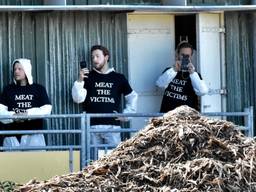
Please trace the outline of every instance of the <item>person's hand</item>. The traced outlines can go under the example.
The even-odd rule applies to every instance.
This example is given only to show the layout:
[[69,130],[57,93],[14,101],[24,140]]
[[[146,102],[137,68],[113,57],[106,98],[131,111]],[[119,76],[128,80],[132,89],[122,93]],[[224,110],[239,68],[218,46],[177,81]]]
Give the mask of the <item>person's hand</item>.
[[[130,120],[126,117],[117,117],[115,120],[123,122],[126,122]],[[117,111],[113,111],[115,113],[119,113]]]
[[[20,117],[28,115],[28,113],[27,112],[24,112],[20,113],[16,113],[12,116],[19,117]],[[15,122],[23,122],[26,120],[24,119],[14,119]]]
[[181,63],[178,59],[173,67],[174,71],[177,72],[181,70]]
[[188,70],[190,74],[193,74],[195,72],[195,68],[193,64],[190,62],[188,65]]
[[79,74],[79,80],[77,81],[81,81],[80,82],[84,80],[84,78],[88,78],[89,70],[88,68],[82,68],[84,69],[80,69]]

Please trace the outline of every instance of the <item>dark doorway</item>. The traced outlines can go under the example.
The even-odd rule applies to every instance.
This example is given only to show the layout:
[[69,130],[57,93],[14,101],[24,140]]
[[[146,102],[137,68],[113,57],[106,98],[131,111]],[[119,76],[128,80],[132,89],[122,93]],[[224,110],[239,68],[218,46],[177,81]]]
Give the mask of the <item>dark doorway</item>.
[[191,44],[196,51],[196,15],[194,14],[190,14],[192,15],[179,15],[175,16],[175,46],[176,48],[180,41],[187,41]]

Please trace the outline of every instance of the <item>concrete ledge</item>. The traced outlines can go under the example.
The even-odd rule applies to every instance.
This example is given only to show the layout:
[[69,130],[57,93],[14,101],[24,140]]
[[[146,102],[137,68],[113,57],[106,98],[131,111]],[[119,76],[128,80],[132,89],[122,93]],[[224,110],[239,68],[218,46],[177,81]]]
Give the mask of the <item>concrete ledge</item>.
[[[32,152],[0,152],[0,181],[13,181],[17,183],[24,184],[30,180],[34,178],[38,180],[46,180],[51,178],[56,175],[61,175],[69,173],[69,151],[34,151]],[[73,151],[73,160],[74,172],[79,171],[80,155],[79,151]]]

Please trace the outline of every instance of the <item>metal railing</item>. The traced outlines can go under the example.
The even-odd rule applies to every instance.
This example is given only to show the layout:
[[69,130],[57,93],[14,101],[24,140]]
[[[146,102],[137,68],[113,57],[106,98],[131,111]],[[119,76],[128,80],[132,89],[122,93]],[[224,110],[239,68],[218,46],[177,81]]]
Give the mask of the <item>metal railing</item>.
[[[82,150],[82,142],[85,142],[85,128],[86,124],[81,122],[85,122],[85,115],[83,114],[63,114],[57,115],[54,114],[50,115],[41,115],[17,116],[0,116],[0,120],[5,119],[11,119],[15,120],[24,119],[65,119],[67,118],[80,119],[81,123],[81,127],[75,130],[74,129],[64,130],[54,130],[53,128],[50,130],[22,130],[0,131],[0,136],[3,135],[21,135],[42,134],[46,135],[51,134],[79,134],[81,139],[81,143],[78,145],[69,145],[39,146],[28,146],[10,147],[6,147],[0,146],[0,151],[20,151],[37,150],[35,151],[42,150],[68,150],[69,152],[69,171],[73,173],[74,167],[74,159],[73,154],[74,150],[80,150],[81,154],[85,149],[84,147]],[[80,160],[80,165],[82,165],[82,163]]]
[[24,11],[28,12],[55,11],[116,11],[121,12],[119,11],[134,12],[132,11],[141,12],[153,12],[186,13],[210,12],[235,11],[256,11],[256,5],[210,5],[186,6],[158,5],[46,5],[48,6],[42,5],[0,5],[0,12],[11,12]]
[[[87,165],[92,159],[90,154],[91,148],[103,148],[107,149],[117,147],[106,144],[98,145],[94,145],[90,143],[90,138],[91,134],[99,132],[101,133],[108,132],[118,132],[123,133],[127,132],[129,133],[136,132],[140,129],[131,128],[109,129],[91,129],[90,126],[91,118],[114,117],[130,117],[134,118],[139,117],[157,117],[163,115],[160,113],[137,113],[123,114],[119,113],[103,114],[90,114],[82,113],[80,114],[70,114],[50,115],[38,116],[40,115],[32,116],[17,117],[7,116],[1,116],[0,119],[35,119],[55,119],[76,118],[80,119],[80,128],[76,130],[52,130],[18,131],[20,130],[14,131],[0,131],[0,135],[6,135],[21,134],[19,135],[30,134],[80,134],[81,139],[80,144],[76,145],[61,145],[51,146],[29,147],[0,147],[0,151],[13,151],[17,150],[21,151],[32,150],[69,150],[69,168],[70,172],[73,172],[74,163],[73,160],[73,150],[80,150],[80,169]],[[240,117],[244,117],[245,121],[245,125],[238,128],[244,131],[246,135],[252,137],[254,136],[253,113],[253,107],[248,107],[250,108],[245,108],[244,112],[220,112],[202,113],[202,115],[209,116],[222,116],[226,117],[231,116]]]

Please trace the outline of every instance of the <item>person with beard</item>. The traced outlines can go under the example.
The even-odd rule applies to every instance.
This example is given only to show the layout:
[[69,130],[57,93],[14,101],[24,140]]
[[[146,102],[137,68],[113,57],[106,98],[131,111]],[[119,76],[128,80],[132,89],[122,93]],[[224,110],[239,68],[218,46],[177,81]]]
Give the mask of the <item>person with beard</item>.
[[[40,115],[47,115],[51,113],[52,107],[45,89],[42,85],[33,82],[32,73],[32,67],[30,59],[21,58],[14,60],[12,65],[13,73],[13,83],[5,87],[0,97],[0,115],[5,116],[15,116]],[[4,137],[3,142],[3,147],[34,146],[45,146],[45,140],[43,134],[21,135],[11,135]],[[2,119],[1,121],[4,125],[4,130],[39,130],[43,129],[43,119]]]
[[[80,68],[79,76],[78,80],[74,82],[72,89],[72,97],[75,103],[83,103],[83,110],[87,113],[118,113],[121,111],[120,108],[121,98],[123,94],[125,101],[125,108],[122,113],[135,113],[137,106],[137,93],[132,89],[124,75],[119,73],[115,72],[114,68],[110,68],[109,65],[110,54],[108,49],[101,45],[95,45],[91,47],[91,57],[93,65],[93,68],[90,72],[88,68]],[[91,134],[91,144],[109,144],[115,146],[119,144],[121,140],[120,133],[115,133],[110,132],[106,133],[95,133]],[[116,129],[120,128],[120,118],[91,118],[91,128],[94,129],[102,128],[109,129]]]
[[176,52],[176,62],[173,67],[166,69],[156,81],[156,86],[165,89],[160,110],[160,112],[165,113],[176,108],[177,107],[183,105],[187,105],[199,111],[199,107],[198,96],[204,95],[208,93],[208,88],[206,84],[199,73],[195,71],[195,68],[191,61],[193,53],[193,49],[192,45],[185,41],[180,43],[177,47]]

